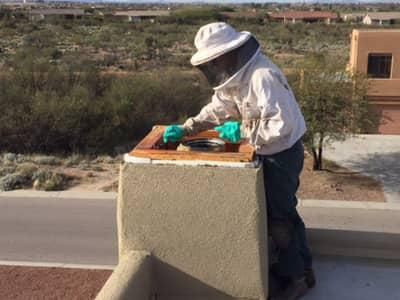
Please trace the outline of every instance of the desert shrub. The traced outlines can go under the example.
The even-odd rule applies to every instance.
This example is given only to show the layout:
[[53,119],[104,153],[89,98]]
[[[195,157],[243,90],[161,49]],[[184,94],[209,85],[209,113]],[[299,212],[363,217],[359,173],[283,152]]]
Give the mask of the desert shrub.
[[64,164],[67,167],[72,167],[77,165],[84,159],[82,155],[74,153],[65,159]]
[[[90,132],[89,128],[99,121],[94,115],[97,110],[96,101],[104,90],[103,80],[97,72],[89,68],[84,69],[79,66],[57,66],[49,65],[45,59],[40,60],[29,56],[20,58],[11,64],[15,71],[9,73],[0,83],[0,108],[2,112],[0,116],[0,137],[2,141],[0,148],[5,149],[13,149],[17,152],[33,151],[38,152],[56,150],[68,150],[82,143],[81,133]],[[84,139],[86,134],[82,134]]]
[[106,163],[110,164],[114,163],[118,161],[118,157],[114,158],[110,156],[99,155],[101,156],[97,156],[92,162],[94,164],[102,163]]
[[[123,141],[136,140],[149,131],[154,124],[168,124],[174,122],[182,121],[185,117],[197,113],[208,97],[210,92],[205,84],[199,84],[200,79],[197,75],[175,71],[172,70],[154,73],[145,73],[113,80],[110,88],[105,97],[105,102],[112,111],[110,123],[114,126],[107,127],[113,133],[109,135],[116,140],[112,144],[117,144],[117,140]],[[103,126],[102,130],[108,130]]]
[[0,178],[0,191],[8,191],[20,188],[25,185],[25,179],[22,175],[18,174],[8,174]]
[[33,185],[34,189],[38,190],[51,191],[63,190],[67,187],[69,183],[72,178],[69,177],[64,174],[60,173],[51,172],[51,171],[40,170],[34,173],[33,178],[34,182]]
[[5,175],[13,174],[15,172],[16,168],[15,164],[10,166],[1,166],[0,169],[0,177],[7,176]]
[[32,159],[33,162],[39,165],[48,165],[52,166],[59,165],[62,163],[60,159],[54,156],[40,155],[41,156],[37,156]]
[[2,158],[2,162],[6,164],[13,163],[17,161],[17,154],[13,153],[5,153]]
[[2,6],[0,3],[0,19],[10,19],[12,16],[12,10],[9,8],[5,6]]
[[322,170],[323,166],[323,152],[324,148],[329,142],[337,140],[343,140],[351,134],[363,132],[364,128],[374,125],[376,119],[369,112],[369,103],[366,95],[368,82],[365,77],[360,75],[347,73],[341,66],[340,59],[325,54],[308,57],[302,65],[302,74],[296,78],[290,77],[296,95],[303,112],[307,126],[307,132],[303,138],[304,143],[306,147],[313,156],[314,165],[313,166],[314,170]]
[[38,169],[38,168],[35,164],[31,163],[23,163],[19,165],[18,165],[16,169],[16,172],[28,180],[31,180],[33,175]]
[[51,47],[55,44],[56,35],[53,31],[42,29],[44,30],[35,30],[24,36],[23,42],[25,47],[34,47],[40,49]]
[[218,20],[222,20],[222,18],[220,14],[220,10],[215,8],[187,8],[175,12],[171,15],[170,19],[177,23],[182,24],[195,24],[199,21],[212,20],[216,21]]
[[51,48],[53,49],[50,49],[49,53],[51,58],[54,60],[60,59],[62,57],[62,53],[59,49],[55,48]]
[[114,147],[139,140],[156,123],[166,124],[183,120],[184,117],[197,113],[201,106],[211,93],[205,84],[199,84],[200,78],[195,74],[175,70],[156,72],[141,73],[126,77],[113,78],[101,75],[97,69],[74,65],[50,65],[44,60],[35,60],[28,56],[14,64],[15,71],[11,72],[0,83],[0,124],[0,137],[2,141],[0,151],[27,152],[113,152]]

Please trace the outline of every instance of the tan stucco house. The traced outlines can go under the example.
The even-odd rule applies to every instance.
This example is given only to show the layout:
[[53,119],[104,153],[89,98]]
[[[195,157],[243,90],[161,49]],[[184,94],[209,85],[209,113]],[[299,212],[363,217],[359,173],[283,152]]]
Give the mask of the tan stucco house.
[[389,25],[397,23],[395,22],[400,22],[400,12],[376,12],[372,13],[367,13],[363,19],[363,24],[370,25],[376,24],[383,25]]
[[376,131],[383,134],[400,134],[400,30],[384,29],[376,30],[353,30],[351,41],[350,68],[353,72],[359,72],[368,75],[369,79],[368,97],[373,108],[379,115],[381,122]]
[[154,22],[156,18],[168,16],[170,15],[170,11],[168,10],[125,10],[123,11],[118,11],[114,12],[113,16],[117,18],[125,19],[129,22],[136,22],[134,23],[140,22],[143,20],[149,20],[153,23]]
[[37,21],[42,20],[53,17],[61,17],[65,19],[79,19],[83,18],[86,14],[84,10],[85,9],[75,8],[38,8],[39,9],[34,9],[30,10],[29,15],[30,20],[33,21]]

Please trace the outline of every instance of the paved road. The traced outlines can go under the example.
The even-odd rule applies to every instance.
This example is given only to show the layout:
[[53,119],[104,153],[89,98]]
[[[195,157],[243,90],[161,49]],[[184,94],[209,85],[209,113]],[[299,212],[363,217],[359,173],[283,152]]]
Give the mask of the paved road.
[[342,142],[334,142],[331,146],[326,148],[325,153],[325,158],[332,160],[347,168],[354,170],[373,177],[382,182],[386,200],[389,202],[395,202],[400,203],[400,135],[359,135],[349,138]]
[[7,198],[3,196],[0,199],[0,260],[47,262],[56,262],[82,264],[115,265],[117,260],[116,207],[116,201],[111,199],[41,198],[25,198],[13,197]]

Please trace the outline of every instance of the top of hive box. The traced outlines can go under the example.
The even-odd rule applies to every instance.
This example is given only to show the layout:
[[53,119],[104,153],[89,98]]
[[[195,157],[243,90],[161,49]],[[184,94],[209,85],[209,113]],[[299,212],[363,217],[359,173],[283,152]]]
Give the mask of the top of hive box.
[[[239,144],[234,144],[226,142],[224,151],[220,152],[187,151],[177,150],[179,143],[163,143],[162,137],[166,126],[157,125],[153,127],[153,130],[129,153],[126,157],[127,162],[133,158],[141,158],[160,161],[197,161],[235,163],[254,163],[256,159],[255,150],[246,140],[242,140]],[[212,139],[210,138],[218,138],[218,132],[211,130],[207,131],[204,131],[194,136],[184,137],[183,141],[202,138]]]

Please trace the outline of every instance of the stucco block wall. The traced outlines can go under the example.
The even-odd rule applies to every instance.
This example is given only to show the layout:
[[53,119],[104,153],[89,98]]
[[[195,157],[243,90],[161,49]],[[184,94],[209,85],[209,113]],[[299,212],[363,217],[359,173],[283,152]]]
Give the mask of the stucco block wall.
[[[373,104],[372,106],[376,112],[381,118],[381,122],[378,127],[377,130],[378,133],[387,134],[400,134],[400,99],[398,105],[388,104]],[[400,85],[399,88],[400,90]]]
[[391,78],[383,79],[369,79],[368,96],[371,102],[371,108],[381,116],[381,122],[372,133],[391,134],[400,134],[400,40],[400,30],[396,29],[378,29],[374,30],[354,30],[352,36],[352,41],[350,57],[350,67],[352,71],[367,74],[368,64],[368,57],[370,53],[392,53],[392,67]]
[[400,30],[353,30],[352,41],[350,64],[356,70],[363,73],[367,73],[368,61],[368,55],[371,53],[390,53],[393,55],[392,64],[392,79],[400,79]]
[[151,300],[153,290],[152,289],[153,279],[152,266],[151,264],[152,258],[150,253],[141,251],[131,251],[126,253],[123,257],[120,257],[119,263],[97,296],[95,300]]
[[141,164],[124,163],[121,168],[118,204],[118,221],[120,258],[131,250],[151,252],[152,258],[152,265],[155,290],[159,299],[265,299],[268,291],[268,274],[266,215],[266,205],[264,196],[263,173],[261,168],[237,168]]

